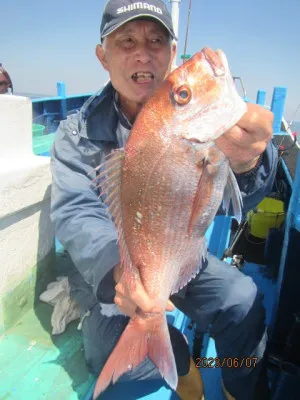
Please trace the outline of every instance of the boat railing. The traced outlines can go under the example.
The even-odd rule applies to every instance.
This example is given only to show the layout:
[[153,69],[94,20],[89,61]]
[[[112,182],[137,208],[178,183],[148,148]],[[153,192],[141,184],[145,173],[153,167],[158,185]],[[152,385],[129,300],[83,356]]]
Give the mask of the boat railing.
[[[66,95],[66,86],[64,82],[57,82],[57,96],[32,99],[32,107],[33,123],[44,125],[46,128],[44,134],[55,133],[59,125],[60,121],[66,119],[69,115],[78,111],[84,103],[93,93],[86,93],[74,95]],[[247,97],[245,86],[241,77],[233,76],[234,81],[239,82],[242,88],[242,96],[246,102],[259,104],[271,110],[274,114],[273,131],[273,135],[288,135],[295,140],[295,145],[300,147],[294,137],[289,125],[284,117],[284,109],[287,93],[287,88],[279,86],[274,87],[272,98],[271,105],[266,104],[266,90],[262,89],[258,90],[255,101]],[[43,151],[43,155],[50,155],[45,149],[51,141],[47,141],[46,145],[41,145],[42,138],[34,138],[34,141],[39,141],[38,145]],[[285,164],[284,160],[281,161],[285,170],[290,184],[292,180],[288,169]]]
[[[49,97],[45,97],[32,99],[33,123],[45,123],[47,133],[53,132],[61,120],[66,119],[69,114],[76,112],[93,93],[87,93],[72,95],[66,95],[66,86],[64,82],[57,82],[57,96]],[[276,86],[274,89],[272,99],[271,106],[266,105],[266,91],[261,89],[257,91],[256,103],[271,109],[274,114],[273,133],[276,134],[283,134],[287,132],[289,133],[288,125],[283,115],[285,101],[287,94],[287,88]],[[246,90],[241,77],[233,77],[234,80],[240,82],[242,88],[243,94],[242,96],[246,102],[255,102],[247,97]]]
[[57,96],[49,97],[45,97],[32,99],[32,106],[33,124],[43,124],[46,128],[45,133],[51,133],[55,132],[61,120],[65,119],[71,114],[75,112],[81,108],[84,103],[93,93],[88,93],[72,95],[66,95],[66,87],[65,83],[58,81],[57,84]]

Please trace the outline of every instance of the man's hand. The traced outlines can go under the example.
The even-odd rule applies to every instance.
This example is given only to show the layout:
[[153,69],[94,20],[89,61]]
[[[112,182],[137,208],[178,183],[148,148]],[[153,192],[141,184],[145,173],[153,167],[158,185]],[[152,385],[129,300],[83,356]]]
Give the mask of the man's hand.
[[[153,300],[149,298],[142,284],[139,282],[136,283],[135,291],[130,290],[127,283],[123,277],[122,271],[119,264],[114,267],[114,279],[117,284],[115,288],[116,290],[116,295],[114,301],[118,307],[120,311],[130,317],[131,317],[135,314],[137,307],[146,312],[157,312],[161,311]],[[174,304],[169,300],[166,309],[168,311],[174,311]]]
[[216,140],[217,145],[229,159],[232,170],[238,174],[247,172],[255,167],[260,156],[264,151],[272,136],[273,113],[259,105],[253,104],[247,104],[247,111],[234,127]]

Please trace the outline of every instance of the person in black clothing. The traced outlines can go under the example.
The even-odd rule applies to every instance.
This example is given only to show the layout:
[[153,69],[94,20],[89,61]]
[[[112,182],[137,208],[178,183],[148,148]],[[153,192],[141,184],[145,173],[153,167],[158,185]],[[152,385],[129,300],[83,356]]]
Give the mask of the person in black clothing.
[[14,93],[13,92],[13,86],[12,81],[9,74],[2,65],[0,62],[0,94]]

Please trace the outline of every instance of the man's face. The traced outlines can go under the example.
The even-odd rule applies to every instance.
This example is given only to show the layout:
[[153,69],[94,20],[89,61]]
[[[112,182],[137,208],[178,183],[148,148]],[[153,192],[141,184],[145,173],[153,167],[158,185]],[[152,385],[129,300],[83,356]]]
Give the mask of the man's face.
[[138,20],[129,22],[112,33],[106,38],[104,47],[99,45],[97,46],[96,53],[103,66],[109,73],[112,84],[119,93],[121,98],[127,102],[142,104],[149,98],[155,89],[159,86],[170,71],[173,58],[175,54],[175,46],[171,45],[170,38],[167,32],[162,25],[153,21],[145,20]]

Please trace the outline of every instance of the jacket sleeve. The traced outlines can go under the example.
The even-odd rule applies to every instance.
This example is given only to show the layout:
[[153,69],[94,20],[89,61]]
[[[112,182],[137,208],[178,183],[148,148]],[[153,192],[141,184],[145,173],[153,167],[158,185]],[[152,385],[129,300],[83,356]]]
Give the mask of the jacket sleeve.
[[91,187],[91,178],[87,175],[99,162],[100,155],[99,145],[80,137],[76,129],[78,126],[77,115],[71,115],[66,121],[62,121],[56,133],[55,141],[51,153],[52,188],[51,203],[51,218],[54,224],[56,235],[64,247],[69,253],[75,265],[85,280],[92,288],[97,299],[102,302],[112,302],[114,285],[112,273],[113,268],[120,260],[117,242],[117,232],[103,202],[99,199],[97,191]]
[[243,214],[246,214],[250,210],[256,207],[259,202],[272,191],[277,169],[278,159],[278,152],[272,140],[268,144],[265,151],[261,155],[257,165],[255,168],[247,173],[235,175],[243,198]]

